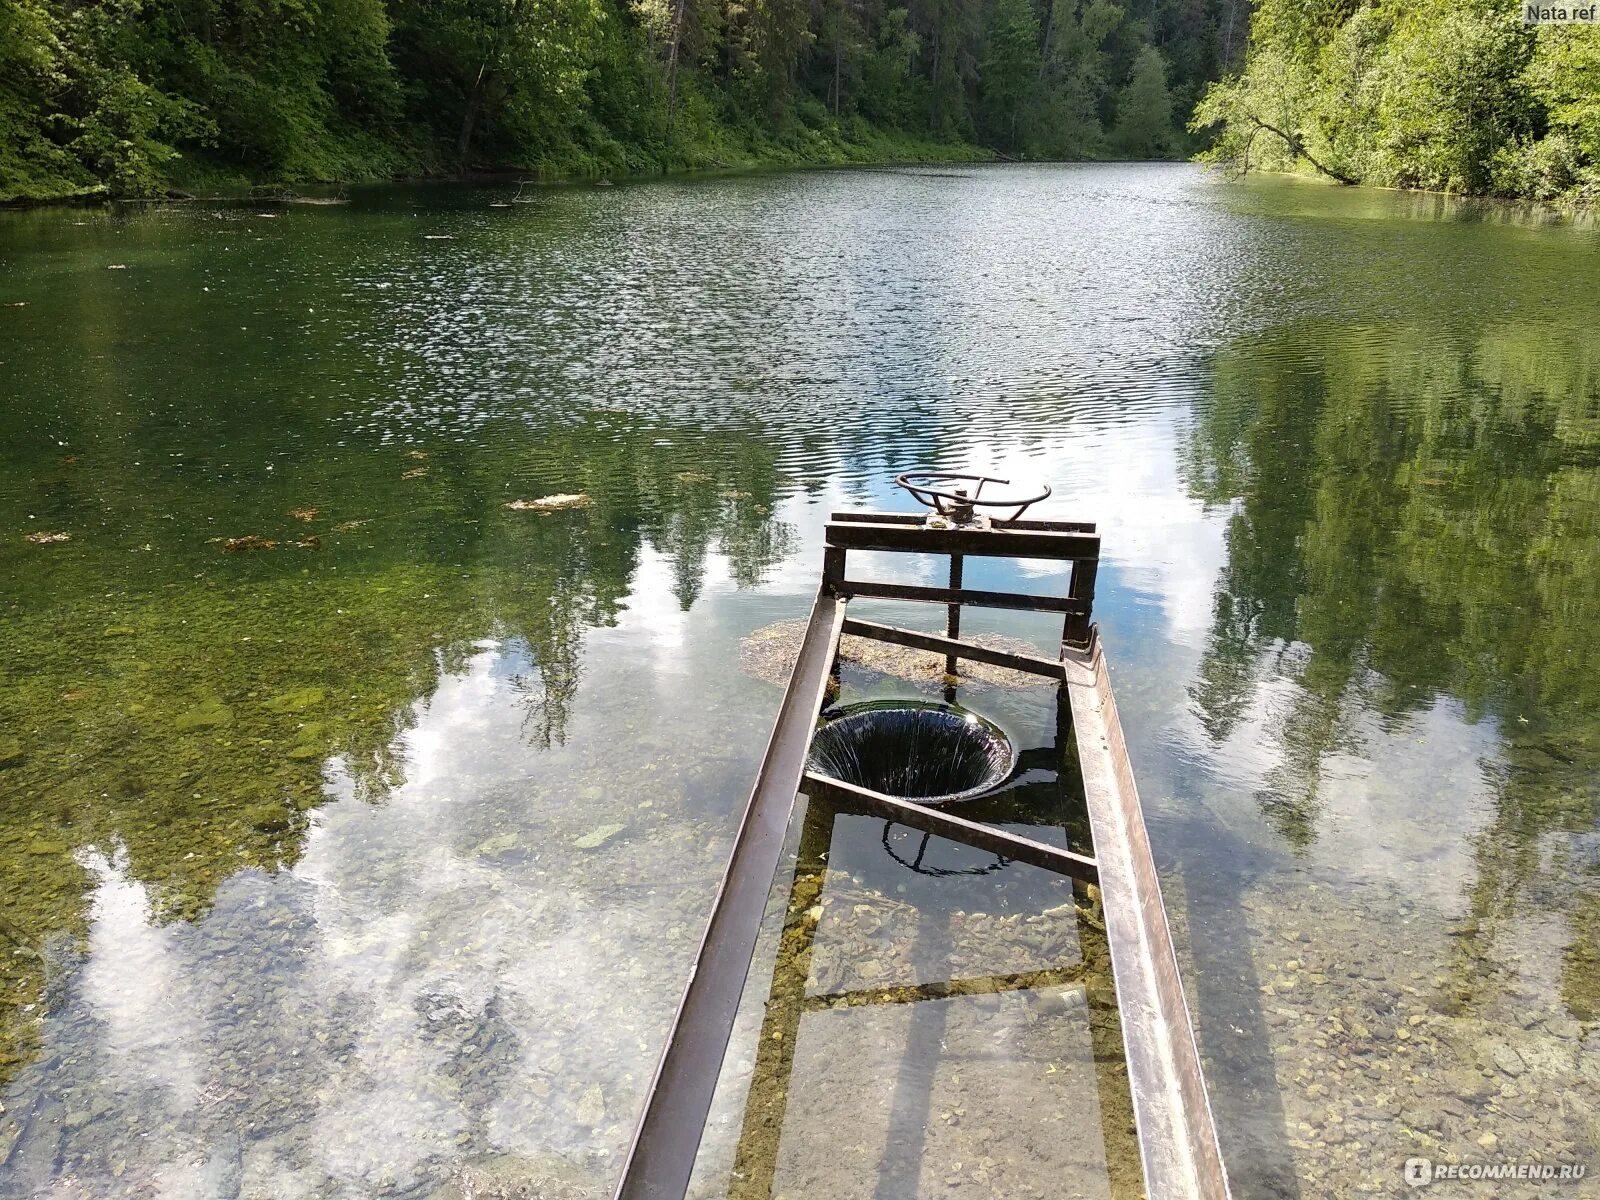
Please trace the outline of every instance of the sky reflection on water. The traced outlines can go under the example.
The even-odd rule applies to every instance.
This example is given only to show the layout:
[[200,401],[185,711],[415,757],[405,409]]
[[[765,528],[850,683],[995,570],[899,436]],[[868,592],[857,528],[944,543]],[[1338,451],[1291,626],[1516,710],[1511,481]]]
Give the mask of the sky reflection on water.
[[[1239,1195],[1390,1194],[1409,1155],[1588,1159],[1600,1130],[1600,890],[1595,886],[1596,570],[1600,371],[1585,335],[1593,232],[1432,218],[1296,184],[1225,189],[1184,168],[996,169],[953,181],[846,172],[551,192],[502,220],[481,191],[373,194],[350,208],[253,223],[248,213],[8,214],[0,231],[9,385],[15,432],[0,441],[3,568],[0,899],[9,940],[1,1189],[21,1195],[594,1195],[613,1178],[779,695],[738,670],[740,637],[806,610],[830,509],[896,501],[886,476],[914,464],[992,469],[1056,483],[1055,513],[1101,521],[1109,558],[1097,603]],[[881,1192],[882,1103],[863,1099],[861,1152],[816,1160],[828,1093],[862,1080],[808,1065],[779,1159],[794,1189]],[[1009,1007],[992,1012],[1002,1084],[1048,1111],[1082,1059],[1082,1024]],[[1066,1164],[994,1136],[996,1166],[939,1174],[964,1144],[930,1139],[929,1192],[1015,1195]],[[724,1097],[697,1188],[726,1194],[738,1096]],[[983,902],[995,915],[1054,903],[1019,874]],[[505,500],[571,490],[593,502],[567,514],[507,513]],[[1104,1150],[1087,1143],[1075,1165],[1087,1194],[1106,1194]],[[841,1020],[836,1036],[805,1032],[805,1064],[864,1035]],[[1040,622],[990,614],[971,626],[1051,639]],[[272,551],[224,555],[213,539],[253,533],[279,541]],[[976,911],[969,886],[923,908]],[[41,528],[72,533],[52,547],[20,540]],[[731,1062],[751,1065],[749,1019]]]

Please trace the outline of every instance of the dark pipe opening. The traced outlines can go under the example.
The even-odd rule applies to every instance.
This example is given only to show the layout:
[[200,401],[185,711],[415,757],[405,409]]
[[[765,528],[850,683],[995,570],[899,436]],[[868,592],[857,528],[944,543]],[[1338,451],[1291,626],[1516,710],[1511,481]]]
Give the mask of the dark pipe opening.
[[1015,764],[1015,750],[1002,730],[977,715],[952,706],[912,701],[884,701],[848,706],[827,722],[813,735],[809,768],[820,775],[896,797],[932,804],[970,798],[988,791],[1009,776]]

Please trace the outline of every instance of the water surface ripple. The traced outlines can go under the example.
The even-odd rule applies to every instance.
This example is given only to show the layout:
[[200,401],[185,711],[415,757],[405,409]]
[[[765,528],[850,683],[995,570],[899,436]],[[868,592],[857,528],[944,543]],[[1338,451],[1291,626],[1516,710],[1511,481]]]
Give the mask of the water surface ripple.
[[[1600,1136],[1600,557],[1599,234],[1559,214],[1275,181],[1224,183],[1185,166],[993,167],[838,171],[530,189],[460,187],[357,190],[346,207],[74,209],[0,213],[0,1027],[0,1194],[48,1197],[600,1197],[612,1184],[781,692],[751,666],[750,634],[806,612],[832,507],[897,503],[887,477],[918,464],[1051,479],[1054,514],[1101,521],[1107,547],[1098,603],[1237,1196],[1396,1195],[1404,1160],[1592,1162]],[[695,1185],[696,1196],[1138,1195],[1100,950],[1057,881],[850,819],[820,847],[795,834],[797,909],[781,877]],[[1047,694],[976,683],[963,698],[1018,741],[1026,769],[994,810],[1022,830],[1079,837]],[[823,1007],[772,1046],[762,1003],[787,969],[794,996],[908,994],[944,978],[1033,980],[1018,991],[974,983],[930,1003]],[[1058,586],[1040,566],[983,564],[971,584]],[[991,613],[971,628],[1052,643],[1049,624]],[[860,699],[929,694],[927,686],[859,672]],[[506,505],[561,493],[584,501],[553,512]],[[1495,1196],[1542,1196],[1549,1184],[1500,1183]]]

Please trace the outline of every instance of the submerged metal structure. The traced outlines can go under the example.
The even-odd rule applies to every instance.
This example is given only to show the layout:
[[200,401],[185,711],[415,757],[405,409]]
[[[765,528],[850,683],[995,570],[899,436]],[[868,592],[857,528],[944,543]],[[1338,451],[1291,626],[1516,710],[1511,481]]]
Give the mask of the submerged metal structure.
[[[1229,1191],[1169,928],[1102,645],[1091,615],[1101,544],[1093,523],[1023,519],[1026,508],[1051,494],[983,497],[984,487],[1008,482],[984,476],[914,473],[896,478],[931,513],[836,512],[827,526],[822,578],[797,658],[680,1006],[641,1114],[616,1194],[617,1200],[679,1200],[687,1191],[798,793],[1029,864],[1099,887],[1145,1188],[1151,1200],[1227,1200]],[[1063,730],[1069,724],[1093,842],[1092,856],[1022,836],[952,811],[872,790],[808,771],[808,755],[845,633],[943,654],[950,676],[964,659],[1031,673],[1059,683]],[[960,638],[961,611],[966,606],[1060,614],[1064,621],[1059,658],[990,649]],[[1065,596],[1004,592],[963,587],[963,563],[969,557],[1050,560],[1071,565]],[[948,587],[910,585],[851,577],[848,557],[852,551],[949,556]],[[846,608],[857,597],[946,607],[944,636],[849,617]],[[1011,510],[1006,517],[988,517],[981,508]],[[796,1021],[804,1000],[786,1006]]]

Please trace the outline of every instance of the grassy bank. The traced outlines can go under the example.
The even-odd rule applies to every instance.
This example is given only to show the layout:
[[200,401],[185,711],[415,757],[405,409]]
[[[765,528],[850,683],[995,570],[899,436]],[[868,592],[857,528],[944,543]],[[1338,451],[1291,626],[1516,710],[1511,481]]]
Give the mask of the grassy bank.
[[[551,182],[601,178],[615,180],[707,171],[734,171],[781,167],[815,167],[862,164],[968,163],[994,161],[996,153],[973,143],[937,141],[879,129],[857,122],[850,128],[831,127],[800,131],[788,137],[740,136],[732,134],[663,155],[631,153],[621,145],[597,149],[578,147],[532,160],[484,164],[464,173],[423,154],[393,154],[364,160],[352,157],[335,169],[292,177],[254,175],[202,160],[185,163],[171,174],[171,188],[176,192],[197,196],[237,196],[260,190],[334,187],[342,185],[435,180],[483,180],[501,176]],[[117,198],[102,189],[0,197],[0,204],[25,205]]]
[[20,171],[0,183],[0,204],[14,206],[158,196],[164,193],[209,196],[243,195],[252,191],[428,179],[465,179],[510,175],[545,181],[572,179],[645,177],[682,172],[876,163],[880,164],[993,161],[997,153],[968,141],[934,139],[876,126],[857,117],[835,122],[830,118],[811,126],[797,119],[780,131],[707,124],[696,135],[656,148],[632,145],[604,136],[559,146],[537,155],[478,162],[465,172],[450,165],[425,139],[409,145],[356,136],[324,138],[290,170],[248,170],[204,153],[175,155],[151,185],[131,193],[69,173]]

